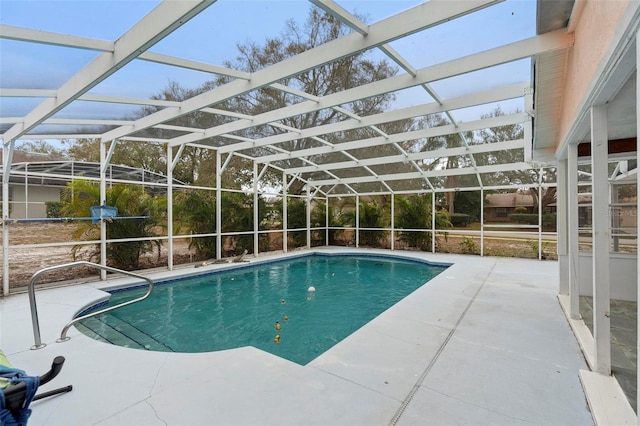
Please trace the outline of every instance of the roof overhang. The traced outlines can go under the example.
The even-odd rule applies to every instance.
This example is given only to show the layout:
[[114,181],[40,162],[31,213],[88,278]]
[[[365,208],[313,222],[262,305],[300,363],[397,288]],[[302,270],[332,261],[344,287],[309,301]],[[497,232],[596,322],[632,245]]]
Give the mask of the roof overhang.
[[[637,137],[636,110],[636,59],[635,32],[638,28],[638,8],[634,12],[631,6],[625,18],[629,25],[617,34],[618,38],[605,59],[606,62],[599,65],[599,74],[595,76],[576,115],[576,119],[565,135],[560,134],[564,89],[570,48],[542,53],[535,58],[534,71],[534,85],[536,117],[534,123],[534,140],[533,159],[539,161],[547,161],[566,157],[566,145],[590,141],[590,106],[607,104],[608,122],[608,137],[610,141],[633,138]],[[540,15],[538,19],[545,16],[556,25],[547,26],[538,24],[539,31],[555,29],[563,22],[571,30],[572,24],[584,4],[584,0],[568,1],[540,0],[538,4]]]
[[[569,46],[566,48],[548,52],[543,52],[535,56],[533,63],[534,95],[534,102],[535,112],[533,138],[533,160],[544,163],[554,161],[554,148],[558,139],[561,113],[563,105],[563,92]],[[568,25],[576,0],[537,0],[537,33],[542,34],[552,31],[564,31]]]

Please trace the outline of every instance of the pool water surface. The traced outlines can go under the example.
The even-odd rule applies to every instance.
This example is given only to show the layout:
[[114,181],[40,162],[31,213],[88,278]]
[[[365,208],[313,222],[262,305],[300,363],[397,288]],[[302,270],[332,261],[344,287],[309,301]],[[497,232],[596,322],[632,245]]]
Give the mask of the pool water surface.
[[[313,255],[272,262],[158,283],[148,299],[81,322],[78,328],[91,337],[111,343],[139,349],[182,352],[208,352],[247,346],[253,346],[304,366],[444,270],[447,266],[389,257],[345,255]],[[146,287],[113,292],[108,307],[144,294]],[[101,309],[105,305],[96,305],[93,310]]]

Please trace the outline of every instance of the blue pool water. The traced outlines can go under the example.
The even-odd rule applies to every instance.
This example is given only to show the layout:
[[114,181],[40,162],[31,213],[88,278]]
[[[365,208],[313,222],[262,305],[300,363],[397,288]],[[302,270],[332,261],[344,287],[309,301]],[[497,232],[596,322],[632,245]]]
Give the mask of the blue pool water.
[[[78,328],[92,337],[115,344],[152,350],[184,352],[206,352],[248,346],[253,346],[297,363],[305,365],[444,270],[447,266],[387,257],[316,255],[268,263],[160,283],[155,286],[152,295],[144,301],[83,321]],[[114,292],[107,305],[112,305],[144,294],[145,288]],[[310,286],[316,287],[315,293],[307,292]],[[276,322],[280,323],[280,329],[276,330]],[[279,343],[273,341],[279,335]]]

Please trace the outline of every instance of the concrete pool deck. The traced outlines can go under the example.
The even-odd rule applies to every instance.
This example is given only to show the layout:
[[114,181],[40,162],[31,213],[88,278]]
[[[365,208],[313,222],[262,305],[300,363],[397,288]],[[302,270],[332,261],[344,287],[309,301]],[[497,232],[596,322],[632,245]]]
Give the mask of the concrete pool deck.
[[[37,300],[42,339],[48,346],[39,350],[29,350],[34,343],[27,294],[13,295],[0,300],[2,330],[0,345],[14,366],[34,375],[46,372],[55,356],[62,355],[67,360],[59,376],[39,389],[44,391],[71,384],[73,392],[33,402],[29,425],[340,425],[514,424],[579,425],[594,424],[579,380],[579,370],[588,368],[557,299],[558,271],[557,262],[518,259],[376,250],[322,249],[316,251],[380,253],[418,258],[454,265],[304,367],[251,347],[208,353],[186,354],[143,351],[114,346],[93,340],[71,328],[69,342],[55,343],[63,326],[83,307],[105,295],[100,289],[120,284],[125,280],[112,280],[37,291]],[[221,266],[163,272],[163,276],[208,271]],[[273,259],[268,255],[251,261]]]

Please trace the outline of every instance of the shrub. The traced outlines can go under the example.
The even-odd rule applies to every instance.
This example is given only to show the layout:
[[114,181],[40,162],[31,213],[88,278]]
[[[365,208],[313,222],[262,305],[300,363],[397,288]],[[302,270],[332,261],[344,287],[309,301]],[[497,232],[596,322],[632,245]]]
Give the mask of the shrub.
[[[553,259],[552,250],[553,248],[551,243],[543,241],[541,246],[542,250],[542,254],[541,256],[542,260]],[[536,259],[539,255],[539,248],[538,244],[539,244],[537,240],[526,240],[531,250],[531,252]]]
[[557,217],[555,213],[547,213],[542,215],[542,222],[543,226],[548,227],[554,227],[555,229],[557,222]]
[[527,212],[527,211],[526,207],[522,206],[517,206],[516,208],[515,206],[514,213],[517,214],[526,214]]
[[538,223],[538,214],[511,214],[510,216],[509,214],[509,219],[513,222],[517,223],[533,225],[537,225]]
[[459,213],[454,213],[450,215],[449,219],[452,225],[452,226],[457,227],[464,226],[468,226],[471,221],[471,216],[467,214]]
[[476,242],[470,237],[463,237],[463,239],[459,242],[459,246],[463,254],[464,253],[471,254],[475,254],[479,253],[479,248]]
[[46,203],[45,201],[46,211],[46,217],[49,218],[59,218],[60,216],[60,211],[62,207],[62,203],[61,202],[53,201],[47,201]]

